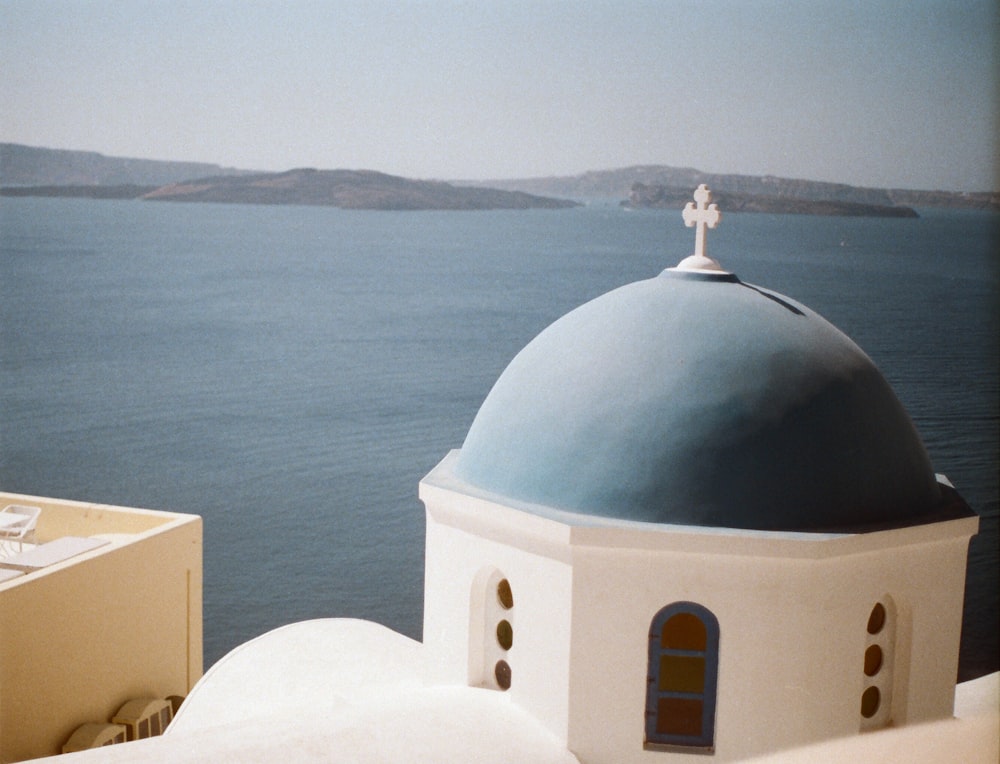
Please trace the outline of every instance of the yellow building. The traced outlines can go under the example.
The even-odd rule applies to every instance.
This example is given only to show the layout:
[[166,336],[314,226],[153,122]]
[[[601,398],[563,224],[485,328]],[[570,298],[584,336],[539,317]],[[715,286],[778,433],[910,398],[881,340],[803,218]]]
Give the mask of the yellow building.
[[133,699],[185,696],[202,675],[202,518],[189,515],[0,493],[0,510],[11,505],[40,508],[31,541],[0,541],[0,763],[58,754],[75,729],[85,723],[107,723],[124,704]]

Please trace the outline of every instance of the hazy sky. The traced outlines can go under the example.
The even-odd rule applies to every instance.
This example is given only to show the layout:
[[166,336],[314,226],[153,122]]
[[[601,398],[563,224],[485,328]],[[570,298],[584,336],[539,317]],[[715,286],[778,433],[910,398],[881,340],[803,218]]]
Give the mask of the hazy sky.
[[0,0],[0,141],[157,159],[194,160],[252,169],[367,168],[417,178],[497,178],[566,174],[638,164],[692,166],[706,171],[780,175],[875,186],[980,190],[998,187],[1000,13],[997,0],[661,0],[657,2],[514,0],[482,2],[352,0],[348,2],[220,0]]

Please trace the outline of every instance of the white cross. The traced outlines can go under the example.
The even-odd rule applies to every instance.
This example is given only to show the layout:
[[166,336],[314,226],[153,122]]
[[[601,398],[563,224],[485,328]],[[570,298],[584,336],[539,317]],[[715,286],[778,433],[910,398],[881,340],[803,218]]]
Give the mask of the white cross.
[[697,204],[688,201],[682,213],[686,227],[696,226],[695,257],[706,257],[705,252],[705,229],[715,227],[721,219],[721,215],[716,204],[707,204],[711,199],[711,192],[705,184],[700,184],[694,193],[694,198]]

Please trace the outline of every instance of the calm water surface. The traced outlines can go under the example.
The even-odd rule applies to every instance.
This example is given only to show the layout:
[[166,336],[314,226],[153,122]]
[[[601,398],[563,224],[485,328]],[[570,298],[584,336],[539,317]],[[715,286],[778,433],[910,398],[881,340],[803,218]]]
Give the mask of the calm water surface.
[[[374,619],[417,638],[421,629],[424,519],[416,484],[449,450],[460,446],[478,407],[509,360],[544,327],[575,306],[621,284],[653,276],[691,252],[693,237],[676,212],[623,212],[610,204],[565,211],[389,213],[302,207],[184,205],[63,199],[2,199],[0,217],[0,488],[10,491],[197,513],[205,518],[205,652],[208,665],[239,643],[288,621],[332,615]],[[927,211],[918,221],[731,214],[709,236],[709,251],[744,280],[777,290],[809,305],[853,337],[875,360],[913,417],[935,462],[983,518],[983,531],[972,546],[962,661],[965,673],[980,673],[997,665],[998,217],[982,213]]]

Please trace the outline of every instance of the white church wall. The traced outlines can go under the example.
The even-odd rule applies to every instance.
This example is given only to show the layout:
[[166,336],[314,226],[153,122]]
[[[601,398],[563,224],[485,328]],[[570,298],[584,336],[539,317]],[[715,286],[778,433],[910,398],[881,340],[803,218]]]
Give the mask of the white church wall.
[[[953,711],[954,689],[957,675],[968,542],[968,536],[939,539],[894,550],[895,556],[879,558],[873,578],[880,576],[898,608],[896,631],[897,653],[893,694],[894,724],[916,723],[949,717]],[[953,521],[952,525],[969,521]]]
[[706,607],[720,623],[719,669],[716,712],[715,759],[723,761],[740,759],[750,752],[773,750],[777,742],[815,738],[815,716],[825,720],[850,715],[846,707],[831,711],[830,697],[845,696],[845,688],[830,687],[831,682],[845,681],[842,666],[849,651],[846,646],[828,643],[820,649],[802,638],[814,577],[801,560],[782,560],[770,565],[758,558],[692,555],[680,553],[630,552],[587,549],[575,555],[570,749],[586,762],[669,760],[691,754],[643,750],[649,627],[658,610],[674,602],[689,601]]
[[[443,495],[421,489],[427,509],[424,627],[424,641],[430,676],[437,682],[489,687],[504,694],[525,709],[562,739],[566,737],[569,677],[571,570],[566,562],[546,554],[549,542],[533,543],[530,534],[522,539],[528,550],[514,543],[502,519],[512,519],[509,508],[497,507],[486,513],[476,513],[483,507],[456,507],[457,494]],[[514,640],[507,651],[498,645],[495,620],[486,619],[499,577],[508,580],[514,607],[492,611],[512,624]],[[465,517],[467,524],[477,525],[477,519],[490,519],[476,534],[454,527],[453,511],[469,510]],[[499,688],[493,673],[498,660],[504,660],[510,667],[510,687],[505,691]]]
[[[693,601],[709,609],[720,622],[719,677],[716,714],[715,760],[726,761],[833,737],[856,735],[862,730],[861,698],[868,681],[863,671],[869,618],[873,606],[889,593],[899,605],[899,634],[908,633],[907,619],[916,619],[917,648],[898,640],[889,664],[891,687],[899,686],[887,724],[949,716],[954,688],[961,614],[961,590],[970,522],[957,521],[965,527],[947,524],[825,541],[805,541],[717,538],[720,554],[591,547],[574,547],[573,645],[571,659],[570,749],[586,762],[670,760],[670,752],[642,750],[648,625],[660,608],[675,601]],[[909,700],[922,706],[918,717],[903,704]],[[852,547],[880,550],[851,555]],[[924,623],[922,615],[935,613],[934,623]],[[830,543],[842,552],[828,557]],[[917,541],[938,535],[937,541]]]
[[[773,533],[645,524],[575,515],[545,508],[511,506],[473,491],[450,475],[448,457],[420,486],[428,517],[424,644],[439,676],[450,682],[479,683],[475,668],[494,659],[477,651],[473,610],[485,606],[473,594],[499,573],[509,580],[514,598],[511,690],[504,694],[566,740],[570,751],[589,764],[667,761],[691,754],[644,745],[649,630],[652,620],[663,607],[686,600],[707,609],[719,624],[718,685],[715,700],[714,760],[729,761],[889,726],[950,716],[956,674],[967,545],[979,525],[976,517],[864,534]],[[867,628],[874,606],[884,602],[891,624],[873,636]],[[875,645],[885,661],[872,677],[865,673],[866,652]],[[862,697],[873,686],[881,698],[867,718],[862,712]]]

